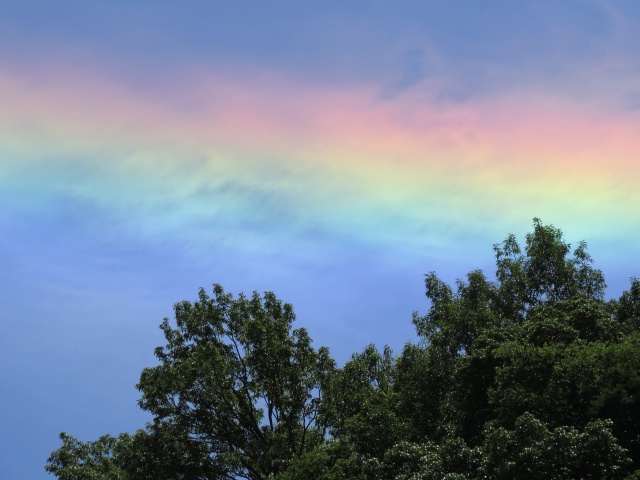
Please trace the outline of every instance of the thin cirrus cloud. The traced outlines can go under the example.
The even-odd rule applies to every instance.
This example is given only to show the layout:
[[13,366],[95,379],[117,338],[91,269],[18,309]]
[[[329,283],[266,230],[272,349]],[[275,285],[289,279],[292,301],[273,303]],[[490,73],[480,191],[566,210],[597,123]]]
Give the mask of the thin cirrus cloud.
[[[409,80],[402,96],[381,98],[374,87],[327,88],[264,72],[258,82],[251,75],[202,73],[163,95],[139,95],[113,76],[82,70],[41,71],[36,78],[5,68],[1,75],[0,98],[4,107],[0,117],[5,132],[3,147],[13,152],[13,182],[34,183],[30,164],[37,165],[44,179],[39,187],[41,194],[61,188],[115,209],[177,208],[175,219],[224,216],[224,209],[241,229],[244,221],[271,216],[284,224],[325,229],[336,234],[360,235],[362,241],[389,241],[385,218],[411,242],[412,225],[431,223],[490,210],[509,219],[547,213],[557,216],[558,205],[563,207],[562,221],[582,217],[587,204],[589,215],[607,222],[610,209],[626,212],[630,204],[617,204],[622,192],[634,199],[640,144],[636,134],[640,121],[636,115],[602,110],[595,99],[585,103],[534,90],[446,105],[440,104],[428,87],[411,89]],[[136,228],[158,228],[143,220]]]

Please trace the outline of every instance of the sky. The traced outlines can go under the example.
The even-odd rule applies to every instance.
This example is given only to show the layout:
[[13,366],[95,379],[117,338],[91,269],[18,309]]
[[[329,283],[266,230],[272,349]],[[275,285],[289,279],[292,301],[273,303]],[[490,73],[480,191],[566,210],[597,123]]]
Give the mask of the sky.
[[400,351],[406,341],[416,341],[411,313],[427,311],[423,274],[433,271],[449,283],[480,267],[491,277],[495,271],[492,246],[513,232],[522,242],[536,217],[561,229],[571,244],[586,240],[596,265],[606,275],[609,297],[618,297],[640,271],[640,188],[640,34],[640,4],[632,0],[448,1],[203,1],[3,0],[0,4],[0,322],[0,472],[13,480],[49,478],[42,469],[62,430],[84,440],[141,428],[149,417],[137,408],[136,382],[143,367],[155,365],[153,349],[164,342],[158,326],[179,300],[196,300],[198,289],[219,282],[229,292],[271,291],[295,307],[297,327],[307,328],[316,346],[327,345],[340,364],[370,343]]

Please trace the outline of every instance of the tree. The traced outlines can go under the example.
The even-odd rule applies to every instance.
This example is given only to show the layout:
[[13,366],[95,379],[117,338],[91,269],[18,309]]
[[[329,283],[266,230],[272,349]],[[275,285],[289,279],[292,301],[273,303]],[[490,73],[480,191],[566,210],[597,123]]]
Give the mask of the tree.
[[[433,442],[437,445],[460,441],[476,452],[488,478],[621,478],[640,462],[640,380],[640,350],[637,346],[640,288],[637,279],[619,301],[604,299],[605,280],[602,272],[594,268],[585,243],[581,241],[573,251],[558,229],[534,219],[534,231],[526,236],[526,247],[522,249],[513,235],[494,247],[497,268],[494,281],[489,281],[481,271],[472,271],[465,281],[458,281],[455,290],[432,273],[425,277],[426,294],[432,305],[425,316],[414,315],[414,323],[422,340],[421,346],[408,345],[397,362],[397,379],[395,386],[405,403],[400,415],[418,430],[413,433],[414,442]],[[549,476],[533,476],[507,466],[516,461],[504,452],[492,455],[494,446],[506,442],[516,450],[524,448],[540,462],[553,462],[579,447],[583,453]],[[583,439],[601,434],[601,448],[613,454],[600,462],[608,466],[602,472],[589,460],[598,458],[598,447],[587,451]],[[517,437],[526,429],[540,434],[534,438]],[[531,450],[533,441],[541,442],[539,448]],[[419,406],[414,411],[408,407],[411,403]],[[522,460],[523,464],[534,465],[530,460]],[[473,470],[465,473],[474,479]]]
[[581,432],[572,427],[560,427],[550,430],[547,425],[528,412],[517,419],[513,430],[497,427],[492,423],[487,424],[484,443],[479,449],[482,454],[479,476],[499,480],[523,479],[532,480],[567,480],[576,478],[597,480],[618,479],[624,477],[626,468],[631,462],[625,449],[620,446],[611,431],[612,421],[598,420],[588,423]]
[[132,435],[124,433],[115,437],[108,435],[101,436],[97,441],[82,442],[71,436],[64,433],[60,435],[62,446],[51,454],[46,470],[62,480],[193,480],[219,478],[219,471],[212,467],[208,451],[203,446],[196,443],[182,432],[177,431],[166,423],[161,425],[148,425],[146,429],[138,431]]
[[84,443],[67,434],[63,433],[59,435],[63,443],[61,447],[52,453],[45,468],[48,472],[53,473],[61,480],[125,480],[129,478],[126,472],[121,469],[113,455],[113,450],[120,439],[105,435],[101,437],[96,441]]
[[305,329],[292,329],[294,310],[271,294],[234,297],[215,284],[211,298],[201,289],[198,301],[175,304],[175,324],[165,319],[161,326],[168,343],[156,349],[159,365],[143,370],[138,387],[141,392],[140,407],[152,413],[154,421],[136,433],[102,437],[86,444],[62,433],[62,446],[53,452],[45,469],[63,480],[152,480],[266,479],[293,480],[304,478],[380,480],[446,479],[451,480],[509,479],[640,479],[640,281],[634,278],[619,300],[604,300],[604,274],[593,267],[584,241],[573,250],[560,231],[535,219],[523,249],[512,234],[494,248],[496,263],[495,280],[476,269],[450,287],[432,272],[424,280],[430,310],[412,318],[421,341],[407,344],[397,357],[386,347],[380,352],[371,344],[338,369],[326,348],[314,349]]
[[[154,415],[154,424],[138,434],[136,448],[124,449],[124,443],[133,444],[129,436],[117,440],[106,436],[97,443],[82,444],[63,436],[63,446],[50,457],[47,470],[61,478],[86,478],[69,476],[72,471],[102,468],[115,478],[141,478],[140,463],[133,461],[146,453],[148,466],[160,464],[158,478],[235,478],[260,479],[274,476],[286,469],[293,458],[300,457],[323,441],[326,431],[318,416],[324,380],[335,367],[326,347],[315,350],[305,329],[291,329],[295,317],[290,304],[284,304],[269,292],[262,297],[255,292],[250,299],[242,295],[235,299],[218,285],[214,285],[212,298],[202,289],[195,303],[185,301],[175,305],[175,328],[166,318],[161,325],[167,344],[154,351],[161,364],[143,370],[138,388],[142,393],[140,407]],[[167,445],[179,445],[182,461],[164,466],[162,460]]]

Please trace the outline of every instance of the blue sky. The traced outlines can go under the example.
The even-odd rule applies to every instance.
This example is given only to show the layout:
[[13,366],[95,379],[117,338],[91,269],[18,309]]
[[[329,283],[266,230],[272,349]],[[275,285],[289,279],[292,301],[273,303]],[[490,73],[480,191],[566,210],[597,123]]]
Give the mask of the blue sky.
[[493,274],[492,245],[513,232],[522,240],[536,215],[562,229],[571,243],[586,239],[597,265],[607,275],[610,296],[619,296],[640,263],[637,183],[640,178],[640,143],[634,138],[640,124],[640,36],[636,35],[640,4],[630,1],[466,1],[377,1],[325,2],[318,6],[298,2],[136,1],[4,1],[0,7],[0,240],[1,368],[0,471],[9,479],[47,478],[43,468],[61,430],[85,440],[142,427],[148,418],[138,410],[135,386],[142,368],[154,364],[153,349],[163,343],[158,326],[177,300],[195,300],[199,287],[219,283],[233,293],[271,290],[294,305],[299,325],[308,329],[317,346],[327,345],[340,363],[371,342],[399,349],[413,338],[412,311],[427,311],[422,275],[434,270],[450,283],[476,267]]

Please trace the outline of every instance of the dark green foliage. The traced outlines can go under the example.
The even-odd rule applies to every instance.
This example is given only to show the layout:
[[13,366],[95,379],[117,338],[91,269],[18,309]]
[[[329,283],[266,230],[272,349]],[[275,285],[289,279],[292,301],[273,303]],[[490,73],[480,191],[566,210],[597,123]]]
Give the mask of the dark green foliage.
[[631,279],[631,288],[627,291],[624,292],[619,301],[614,306],[616,309],[616,319],[625,327],[627,331],[640,331],[640,280],[635,277]]
[[[197,303],[183,302],[175,305],[175,329],[166,318],[161,326],[168,344],[155,350],[160,365],[143,370],[138,388],[142,393],[139,407],[152,413],[155,419],[147,434],[109,441],[110,456],[85,455],[82,449],[94,450],[98,447],[90,442],[80,448],[66,442],[50,459],[48,470],[58,475],[73,470],[73,463],[102,464],[105,470],[113,467],[137,478],[152,478],[154,474],[138,471],[147,467],[157,472],[156,464],[166,458],[177,457],[157,478],[267,478],[287,469],[291,459],[302,455],[324,441],[327,428],[318,422],[320,398],[326,378],[334,370],[334,363],[324,348],[315,350],[305,329],[291,330],[294,315],[290,305],[281,303],[272,293],[235,299],[216,284],[212,299],[201,289]],[[118,450],[124,441],[135,444],[134,455]]]
[[84,443],[62,433],[62,446],[51,455],[46,469],[61,479],[308,479],[416,480],[545,479],[640,479],[640,281],[634,278],[619,300],[604,301],[605,278],[593,265],[583,241],[573,250],[559,230],[536,220],[522,250],[513,235],[494,247],[497,269],[494,281],[474,270],[452,288],[430,272],[424,281],[430,306],[425,316],[414,314],[413,320],[421,341],[407,346],[395,357],[388,347],[379,352],[372,344],[337,369],[326,348],[314,349],[305,329],[292,329],[293,309],[270,294],[234,298],[216,285],[212,299],[202,290],[198,301],[176,304],[174,327],[167,319],[161,324],[168,344],[155,350],[160,364],[142,371],[140,407],[152,413],[154,420],[145,430]]
[[363,458],[380,456],[404,436],[403,428],[393,408],[394,397],[393,386],[393,358],[391,352],[387,347],[381,355],[371,344],[360,354],[353,355],[343,368],[335,373],[329,383],[325,395],[327,400],[324,410],[328,422],[331,426],[330,432],[333,437],[347,440]]
[[120,467],[117,460],[114,456],[114,447],[119,443],[119,439],[106,435],[93,442],[82,443],[73,437],[63,433],[59,435],[63,445],[49,457],[46,471],[53,473],[61,480],[124,480],[130,478]]
[[326,349],[314,350],[305,329],[290,330],[295,316],[290,306],[282,303],[269,292],[262,298],[256,294],[251,298],[234,299],[216,285],[211,299],[201,290],[198,303],[183,302],[175,306],[177,329],[172,329],[167,319],[161,324],[168,344],[155,350],[161,365],[143,371],[138,387],[142,393],[140,406],[154,415],[157,422],[170,422],[195,442],[210,451],[212,468],[248,478],[262,478],[285,470],[291,458],[298,456],[322,441],[325,432],[316,420],[320,402],[319,393],[323,380],[334,367]]
[[479,470],[484,477],[499,480],[522,479],[538,480],[583,479],[612,479],[623,478],[626,468],[631,462],[627,456],[627,451],[619,445],[611,430],[612,422],[598,419],[587,424],[582,432],[572,427],[561,426],[550,430],[547,425],[528,412],[517,418],[513,429],[509,430],[489,422],[485,430],[485,439],[481,448],[481,462]]
[[178,430],[165,423],[147,427],[147,429],[137,431],[134,435],[120,434],[117,438],[107,435],[100,437],[97,441],[84,443],[64,433],[60,435],[63,445],[51,455],[46,470],[63,480],[91,480],[95,479],[116,480],[166,480],[173,479],[194,480],[214,478],[225,478],[220,470],[213,467],[210,462],[209,451]]

